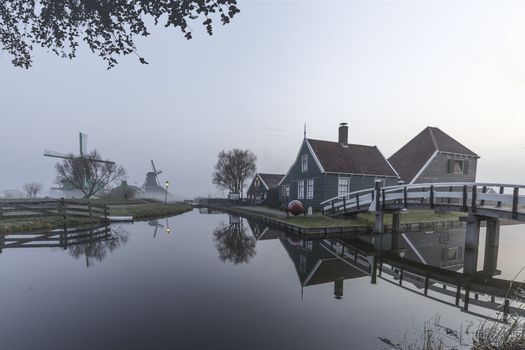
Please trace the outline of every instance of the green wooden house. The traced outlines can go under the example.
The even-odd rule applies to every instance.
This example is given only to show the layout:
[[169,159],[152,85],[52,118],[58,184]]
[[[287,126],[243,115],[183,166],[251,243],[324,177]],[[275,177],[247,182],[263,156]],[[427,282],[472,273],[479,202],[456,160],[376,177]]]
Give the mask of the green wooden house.
[[376,146],[357,145],[348,143],[348,127],[346,123],[341,123],[339,127],[339,137],[338,142],[319,140],[304,138],[297,156],[289,171],[279,183],[279,200],[285,204],[292,200],[300,200],[305,206],[320,209],[320,203],[331,198],[362,189],[373,188],[376,180],[381,180],[387,185],[395,185],[399,179],[398,174]]

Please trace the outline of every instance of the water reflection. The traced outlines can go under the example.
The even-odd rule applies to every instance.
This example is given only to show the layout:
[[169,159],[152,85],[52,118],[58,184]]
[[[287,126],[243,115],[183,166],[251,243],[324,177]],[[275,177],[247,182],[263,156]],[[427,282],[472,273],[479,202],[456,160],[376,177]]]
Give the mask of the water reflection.
[[291,238],[280,238],[281,243],[287,252],[295,267],[298,278],[302,288],[321,284],[330,283],[334,283],[334,298],[339,299],[343,298],[344,280],[358,278],[368,276],[369,272],[351,264],[341,257],[339,249],[342,246],[334,240],[295,240]]
[[218,251],[220,260],[224,262],[228,261],[234,264],[247,263],[256,255],[256,241],[254,237],[247,234],[245,230],[243,220],[239,216],[229,215],[229,224],[215,229],[213,234],[215,238],[216,247]]
[[85,257],[86,267],[92,266],[94,261],[101,263],[106,257],[108,252],[110,253],[123,246],[129,241],[129,232],[120,226],[105,226],[103,230],[105,234],[101,235],[95,230],[91,229],[84,232],[79,232],[68,235],[67,240],[75,240],[82,237],[84,238],[81,244],[70,245],[67,247],[69,254],[77,259]]
[[[344,295],[344,280],[368,277],[373,285],[379,279],[431,299],[459,308],[463,311],[482,317],[496,318],[500,315],[504,322],[509,314],[525,316],[522,303],[524,299],[520,292],[522,284],[508,280],[494,278],[500,271],[496,270],[497,250],[486,248],[485,261],[490,260],[491,271],[484,269],[473,274],[464,274],[465,259],[469,259],[470,250],[465,250],[465,229],[444,227],[414,232],[363,235],[355,238],[341,238],[310,240],[298,239],[260,223],[247,220],[249,226],[256,241],[278,239],[286,251],[295,268],[302,292],[305,287],[333,283],[333,294],[336,299],[342,299]],[[518,303],[512,307],[511,301]],[[475,311],[470,306],[476,306]]]
[[153,238],[156,238],[159,227],[164,230],[167,234],[171,233],[171,228],[169,224],[169,220],[167,217],[163,220],[165,220],[165,224],[161,224],[159,221],[159,219],[155,219],[148,221],[148,225],[152,227],[154,227],[153,236]]
[[60,248],[67,251],[69,255],[77,259],[84,257],[88,268],[95,261],[102,262],[106,256],[127,243],[129,238],[129,234],[127,230],[120,226],[99,225],[92,226],[69,229],[40,232],[17,233],[6,235],[0,235],[0,254],[6,249],[23,248]]

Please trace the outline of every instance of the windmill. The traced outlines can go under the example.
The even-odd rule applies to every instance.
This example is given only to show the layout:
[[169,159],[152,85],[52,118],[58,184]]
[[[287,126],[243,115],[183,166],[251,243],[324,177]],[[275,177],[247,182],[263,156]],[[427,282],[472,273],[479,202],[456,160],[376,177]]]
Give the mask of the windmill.
[[[71,153],[70,154],[66,154],[58,152],[48,150],[44,150],[44,156],[65,159],[71,159],[84,158],[88,154],[87,149],[87,135],[79,131],[79,156],[76,156]],[[116,163],[108,160],[91,159],[91,161],[96,162],[112,164]]]
[[158,179],[158,175],[162,173],[162,170],[157,170],[156,168],[153,160],[151,160],[152,170],[152,171],[146,173],[146,178],[143,187],[146,192],[162,192],[166,191],[160,186],[160,183]]

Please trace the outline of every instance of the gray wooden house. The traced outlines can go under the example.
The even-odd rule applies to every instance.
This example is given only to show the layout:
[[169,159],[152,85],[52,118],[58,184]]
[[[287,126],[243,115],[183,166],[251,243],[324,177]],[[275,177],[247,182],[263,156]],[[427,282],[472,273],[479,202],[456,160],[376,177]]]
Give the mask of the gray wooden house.
[[387,185],[395,185],[399,179],[398,174],[376,146],[368,146],[348,143],[348,127],[346,123],[341,123],[339,127],[339,137],[338,142],[310,139],[305,136],[295,160],[287,173],[279,184],[279,197],[281,202],[286,203],[292,200],[300,200],[306,207],[321,208],[320,203],[328,199],[355,191],[374,187],[375,180],[382,180]]
[[274,202],[277,202],[279,198],[278,191],[278,185],[284,176],[283,174],[278,174],[256,173],[249,186],[247,192],[247,198],[254,204],[262,204]]
[[410,184],[417,183],[458,182],[475,182],[478,155],[448,135],[437,127],[427,127],[406,144],[389,158],[389,161],[399,174],[403,181]]

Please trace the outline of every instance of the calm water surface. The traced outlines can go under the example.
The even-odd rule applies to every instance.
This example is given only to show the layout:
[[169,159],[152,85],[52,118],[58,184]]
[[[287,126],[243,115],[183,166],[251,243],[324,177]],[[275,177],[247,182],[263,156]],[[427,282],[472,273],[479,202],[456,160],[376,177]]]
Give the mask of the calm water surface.
[[[348,349],[388,349],[379,336],[398,342],[419,339],[424,323],[439,314],[441,324],[452,329],[464,329],[479,322],[479,317],[413,292],[416,287],[407,282],[407,290],[380,278],[373,285],[366,269],[355,268],[333,255],[339,246],[331,240],[304,242],[242,219],[245,235],[239,235],[230,224],[231,218],[225,214],[204,215],[195,211],[159,222],[156,229],[153,222],[111,226],[111,239],[65,248],[4,248],[0,255],[0,296],[0,349]],[[406,235],[434,265],[443,264],[454,271],[461,268],[461,252],[455,255],[454,246],[461,250],[464,229],[448,231],[446,240],[435,232],[410,233]],[[519,252],[524,243],[524,225],[502,226],[498,268],[504,278],[512,278],[525,264],[525,256]],[[434,259],[424,251],[434,240],[443,246]],[[418,258],[410,249],[406,249],[406,257]]]

